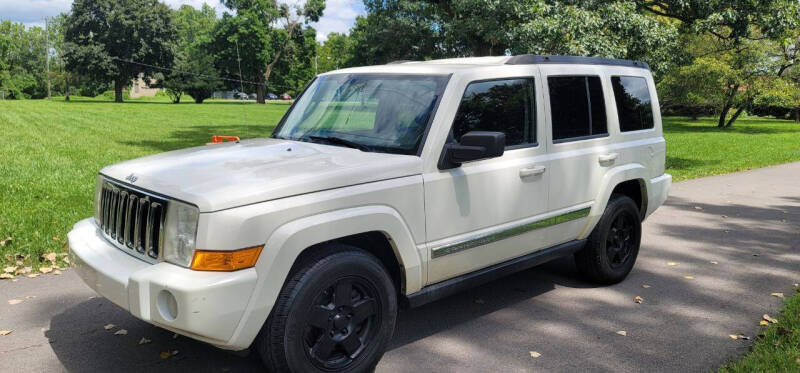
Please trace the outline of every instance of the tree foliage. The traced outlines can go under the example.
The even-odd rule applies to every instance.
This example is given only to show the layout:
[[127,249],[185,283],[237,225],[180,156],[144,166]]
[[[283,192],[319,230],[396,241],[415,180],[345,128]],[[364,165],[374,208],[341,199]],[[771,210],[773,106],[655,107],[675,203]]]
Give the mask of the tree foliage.
[[65,32],[64,56],[68,70],[100,82],[113,82],[115,91],[115,102],[122,102],[122,89],[141,73],[146,82],[151,79],[161,70],[157,67],[167,67],[172,65],[174,56],[173,43],[177,31],[172,23],[170,9],[158,0],[74,0]]
[[213,42],[216,22],[216,14],[213,8],[204,3],[200,10],[185,4],[174,12],[174,22],[177,29],[176,54],[173,67],[164,78],[163,86],[174,103],[179,103],[184,92],[193,98],[196,103],[201,103],[206,99],[211,97],[214,91],[222,86],[221,80],[217,77],[219,73],[215,68],[216,57],[211,51],[209,47]]
[[569,3],[538,0],[466,0],[458,1],[436,0],[421,1],[401,0],[366,0],[368,15],[358,19],[351,33],[354,43],[352,64],[375,64],[404,59],[420,60],[445,57],[480,56],[527,53],[585,55],[646,60],[656,72],[666,71],[680,57],[676,22],[663,20],[640,13],[634,4],[627,1],[618,1],[594,4],[590,7]]

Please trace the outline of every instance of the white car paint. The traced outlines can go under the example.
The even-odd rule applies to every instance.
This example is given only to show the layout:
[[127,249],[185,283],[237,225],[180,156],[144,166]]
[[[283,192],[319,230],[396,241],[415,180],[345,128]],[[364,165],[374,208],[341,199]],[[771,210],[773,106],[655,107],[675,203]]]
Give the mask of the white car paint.
[[[389,239],[402,273],[402,292],[409,296],[428,285],[574,239],[586,238],[602,214],[614,187],[627,180],[640,180],[647,192],[646,217],[665,201],[672,177],[664,173],[665,145],[654,84],[649,70],[634,67],[557,65],[503,65],[509,57],[488,57],[397,64],[346,69],[328,73],[450,74],[450,78],[418,156],[371,153],[343,147],[265,138],[168,152],[104,167],[101,174],[122,184],[131,173],[136,176],[135,188],[193,204],[200,209],[196,249],[232,250],[264,244],[264,248],[255,267],[234,272],[198,272],[165,262],[150,264],[125,253],[107,240],[91,218],[77,223],[69,235],[69,245],[79,273],[90,287],[142,320],[226,349],[239,350],[249,347],[268,316],[295,259],[311,245],[354,234],[379,231]],[[437,164],[465,87],[472,81],[508,77],[534,77],[537,107],[537,146],[508,150],[502,157],[463,164],[460,168],[440,170]],[[589,72],[602,78],[607,110],[609,135],[603,138],[559,144],[552,143],[546,76]],[[655,129],[620,133],[609,78],[611,74],[646,77],[653,101]],[[586,209],[589,215],[437,258],[436,251],[464,241]],[[162,290],[169,290],[176,298],[178,316],[171,320],[160,296]]]

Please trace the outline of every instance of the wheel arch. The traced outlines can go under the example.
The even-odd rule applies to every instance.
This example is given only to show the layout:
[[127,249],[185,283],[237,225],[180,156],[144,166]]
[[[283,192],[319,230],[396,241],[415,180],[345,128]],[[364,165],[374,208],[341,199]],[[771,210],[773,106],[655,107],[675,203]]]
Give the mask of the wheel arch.
[[608,171],[604,177],[591,209],[586,223],[578,238],[580,239],[587,238],[603,214],[612,194],[617,193],[627,195],[634,200],[639,208],[641,219],[644,219],[648,206],[648,194],[647,190],[648,170],[643,165],[636,163],[617,167]]
[[[337,242],[357,246],[374,255],[384,263],[398,286],[399,294],[416,292],[420,289],[424,280],[423,264],[410,231],[399,213],[389,206],[379,205],[377,206],[365,206],[328,212],[301,218],[281,225],[269,236],[256,266],[258,281],[247,308],[233,338],[242,341],[253,341],[267,318],[289,274],[297,262],[313,251],[321,249],[326,243]],[[372,250],[363,246],[370,243],[379,244]]]

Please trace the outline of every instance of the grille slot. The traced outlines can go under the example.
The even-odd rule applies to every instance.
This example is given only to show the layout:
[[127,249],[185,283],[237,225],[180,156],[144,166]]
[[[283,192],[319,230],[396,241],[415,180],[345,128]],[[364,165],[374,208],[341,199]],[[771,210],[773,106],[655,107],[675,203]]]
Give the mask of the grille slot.
[[160,259],[164,224],[168,200],[105,180],[102,184],[100,214],[100,228],[107,238],[117,246],[150,260]]

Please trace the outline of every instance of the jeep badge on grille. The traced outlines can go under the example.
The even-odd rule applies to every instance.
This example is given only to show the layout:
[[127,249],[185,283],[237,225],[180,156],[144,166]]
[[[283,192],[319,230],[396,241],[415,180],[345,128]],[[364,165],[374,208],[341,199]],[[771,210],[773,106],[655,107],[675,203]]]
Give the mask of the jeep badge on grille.
[[134,174],[130,174],[124,179],[132,183],[135,183],[138,179],[138,177]]

